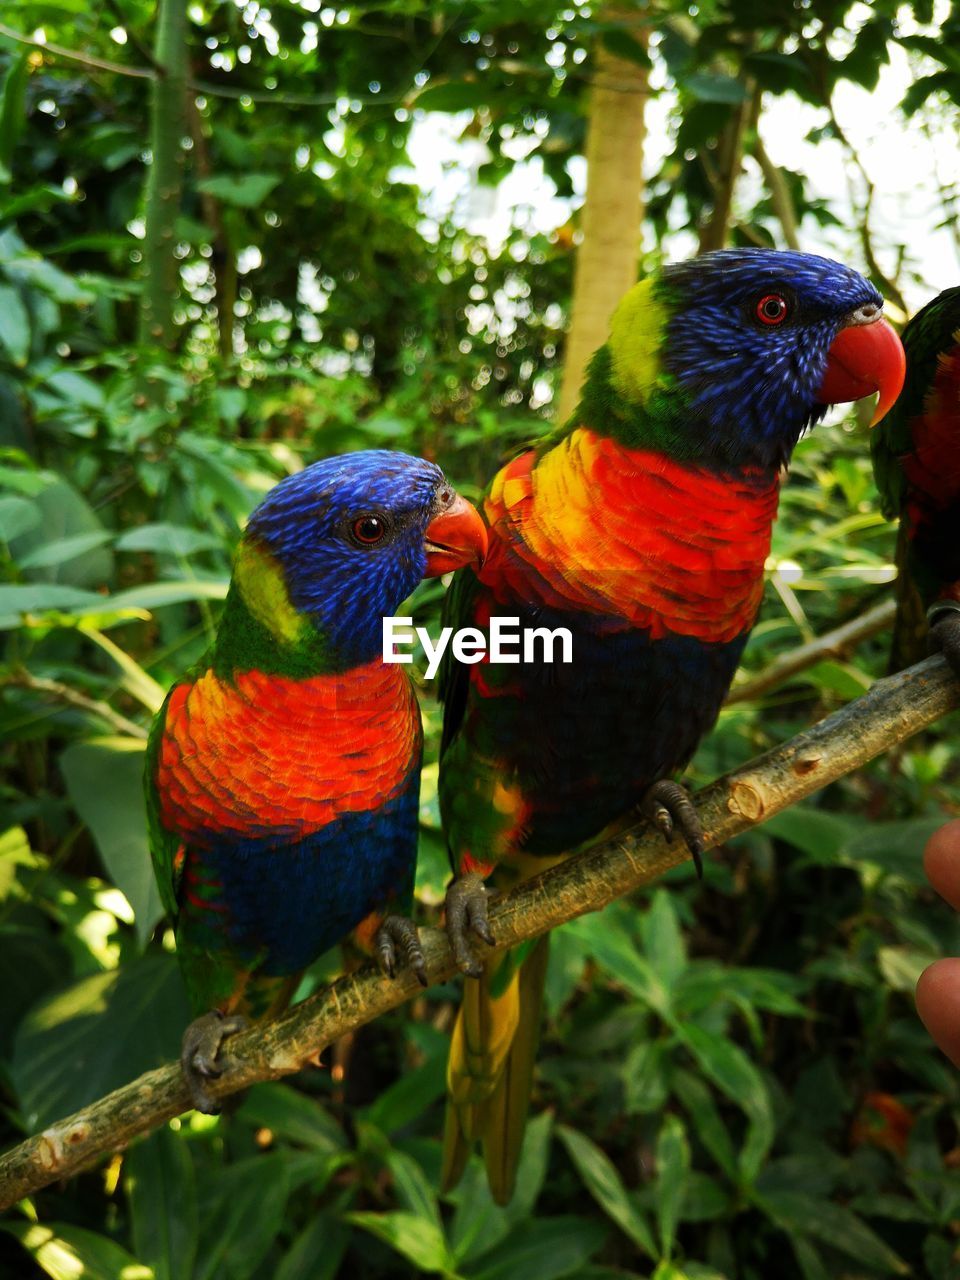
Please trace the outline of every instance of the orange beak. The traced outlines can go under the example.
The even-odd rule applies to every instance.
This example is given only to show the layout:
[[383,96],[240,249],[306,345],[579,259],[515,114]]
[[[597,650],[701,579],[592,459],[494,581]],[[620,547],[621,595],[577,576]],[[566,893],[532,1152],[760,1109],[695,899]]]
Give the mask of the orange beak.
[[452,505],[430,522],[425,531],[425,549],[427,553],[427,564],[425,577],[436,577],[468,564],[481,564],[487,552],[488,541],[486,528],[476,509],[463,496],[457,495]]
[[852,323],[841,329],[829,349],[825,373],[817,394],[818,401],[827,404],[855,401],[879,391],[879,397],[870,426],[875,426],[894,404],[903,386],[906,369],[906,358],[900,339],[886,320],[878,318],[870,323]]

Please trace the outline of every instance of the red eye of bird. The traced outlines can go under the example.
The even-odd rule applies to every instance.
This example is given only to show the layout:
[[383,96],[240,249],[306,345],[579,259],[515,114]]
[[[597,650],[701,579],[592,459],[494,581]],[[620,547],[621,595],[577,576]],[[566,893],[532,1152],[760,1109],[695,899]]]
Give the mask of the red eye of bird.
[[354,521],[352,527],[353,536],[360,543],[367,545],[373,545],[381,541],[386,532],[386,523],[381,517],[374,515],[366,515]]
[[779,294],[769,294],[763,296],[756,304],[756,315],[758,320],[765,325],[772,326],[781,324],[787,317],[789,309],[786,299]]

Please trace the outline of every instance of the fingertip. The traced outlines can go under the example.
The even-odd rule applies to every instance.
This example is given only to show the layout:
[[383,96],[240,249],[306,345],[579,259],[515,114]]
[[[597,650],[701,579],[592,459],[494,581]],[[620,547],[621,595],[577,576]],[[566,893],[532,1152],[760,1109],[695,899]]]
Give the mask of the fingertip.
[[918,1014],[931,1036],[955,1065],[960,1066],[960,958],[945,958],[932,963],[922,974],[917,984],[916,999]]
[[960,911],[960,820],[953,820],[940,827],[928,840],[923,853],[924,871],[932,886],[951,905]]

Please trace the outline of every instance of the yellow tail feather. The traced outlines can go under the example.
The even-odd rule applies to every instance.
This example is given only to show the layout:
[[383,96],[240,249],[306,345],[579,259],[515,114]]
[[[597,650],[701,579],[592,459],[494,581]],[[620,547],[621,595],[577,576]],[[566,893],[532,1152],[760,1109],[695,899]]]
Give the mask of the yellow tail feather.
[[[549,952],[548,937],[543,937],[519,963],[509,953],[478,980],[465,982],[463,1000],[452,1038],[448,1068],[448,1100],[445,1127],[442,1179],[444,1189],[450,1189],[460,1179],[473,1142],[481,1140],[489,1184],[495,1200],[504,1205],[512,1197],[524,1134],[539,1033],[541,1007]],[[514,968],[504,986],[504,966]]]

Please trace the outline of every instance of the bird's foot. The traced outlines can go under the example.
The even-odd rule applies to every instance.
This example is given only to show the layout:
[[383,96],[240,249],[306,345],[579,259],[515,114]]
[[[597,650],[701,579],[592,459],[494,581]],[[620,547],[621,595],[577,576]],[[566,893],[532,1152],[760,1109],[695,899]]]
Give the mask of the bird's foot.
[[930,646],[933,651],[942,653],[956,674],[960,679],[960,606],[949,602],[950,607],[935,604],[930,612]]
[[688,792],[679,784],[669,780],[661,780],[649,788],[640,802],[639,812],[657,826],[668,843],[672,843],[675,831],[678,827],[691,854],[699,879],[703,878],[702,854],[705,847],[705,837],[699,817]]
[[219,1078],[225,1069],[218,1059],[223,1041],[248,1027],[248,1019],[239,1015],[225,1015],[217,1009],[202,1015],[189,1024],[183,1035],[180,1060],[181,1068],[194,1108],[204,1114],[218,1115],[222,1106],[210,1096],[205,1086],[205,1081]]
[[385,917],[375,936],[374,943],[378,962],[382,971],[391,979],[395,976],[403,961],[412,969],[421,985],[425,988],[428,984],[423,953],[417,928],[411,920],[402,916],[390,915]]
[[446,931],[458,968],[467,976],[478,978],[482,975],[483,967],[474,955],[470,943],[470,935],[474,934],[491,947],[496,944],[488,922],[489,893],[480,875],[474,872],[455,878],[447,891],[445,902]]

